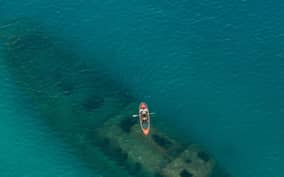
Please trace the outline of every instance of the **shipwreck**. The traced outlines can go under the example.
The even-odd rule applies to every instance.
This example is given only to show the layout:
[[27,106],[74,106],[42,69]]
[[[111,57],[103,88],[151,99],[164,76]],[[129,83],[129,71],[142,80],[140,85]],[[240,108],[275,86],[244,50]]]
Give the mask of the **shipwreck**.
[[132,176],[167,177],[208,177],[212,176],[227,177],[226,173],[221,170],[212,156],[199,145],[190,142],[181,142],[153,125],[150,135],[146,137],[141,133],[137,119],[131,117],[131,113],[136,110],[139,103],[121,84],[114,80],[98,66],[91,65],[85,60],[80,59],[76,53],[68,48],[64,42],[48,35],[44,28],[38,24],[30,21],[21,19],[7,24],[0,29],[1,41],[4,45],[3,49],[5,56],[4,63],[21,91],[30,98],[40,113],[43,120],[52,129],[56,131],[62,140],[74,148],[74,153],[91,167],[96,168],[91,164],[95,162],[96,154],[100,152],[113,162],[111,165],[123,170],[119,176],[126,174]]

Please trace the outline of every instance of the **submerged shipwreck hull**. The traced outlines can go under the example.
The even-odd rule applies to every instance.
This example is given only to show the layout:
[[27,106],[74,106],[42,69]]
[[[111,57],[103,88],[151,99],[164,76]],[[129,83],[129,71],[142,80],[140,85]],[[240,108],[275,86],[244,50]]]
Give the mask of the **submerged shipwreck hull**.
[[109,159],[115,162],[111,165],[116,166],[124,171],[119,174],[110,176],[121,176],[125,174],[133,176],[174,177],[208,177],[215,173],[217,168],[215,161],[211,156],[198,145],[192,144],[187,145],[172,138],[164,132],[152,128],[149,136],[145,137],[140,131],[138,120],[130,116],[137,108],[138,102],[125,91],[120,84],[113,80],[97,66],[86,65],[86,61],[78,59],[75,54],[60,42],[55,40],[48,36],[41,27],[25,20],[21,20],[12,23],[1,28],[1,35],[5,36],[4,44],[5,58],[4,63],[19,87],[32,101],[36,108],[41,114],[45,122],[60,135],[65,142],[75,149],[73,151],[91,167],[96,167],[95,162],[98,152],[102,152]]
[[[118,157],[128,169],[141,174],[141,176],[153,176],[157,177],[161,176],[166,177],[209,177],[215,165],[215,161],[199,146],[194,144],[187,146],[178,142],[156,129],[152,127],[150,136],[144,136],[141,131],[137,119],[129,120],[130,118],[119,114],[106,121],[103,126],[97,129],[97,134],[100,140],[102,149],[108,154],[114,153],[114,157]],[[138,105],[132,103],[124,112],[130,112]]]

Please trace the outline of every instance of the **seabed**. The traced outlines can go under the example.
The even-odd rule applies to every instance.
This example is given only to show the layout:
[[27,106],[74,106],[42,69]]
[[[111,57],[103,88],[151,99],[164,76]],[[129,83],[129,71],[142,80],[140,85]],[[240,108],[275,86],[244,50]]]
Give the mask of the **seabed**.
[[208,177],[212,176],[225,177],[229,176],[216,165],[216,161],[200,145],[181,142],[173,138],[168,134],[152,126],[150,135],[146,137],[142,134],[136,118],[132,118],[131,114],[137,109],[138,101],[127,92],[118,82],[113,80],[97,66],[89,65],[71,50],[63,43],[49,36],[40,25],[25,19],[10,22],[0,28],[0,37],[4,45],[5,58],[4,63],[21,91],[31,99],[36,108],[40,112],[43,119],[65,142],[74,148],[75,154],[85,161],[90,167],[95,168],[95,159],[98,151],[102,152],[109,159],[115,162],[114,166],[123,167],[120,176],[124,173],[132,176],[167,177]]

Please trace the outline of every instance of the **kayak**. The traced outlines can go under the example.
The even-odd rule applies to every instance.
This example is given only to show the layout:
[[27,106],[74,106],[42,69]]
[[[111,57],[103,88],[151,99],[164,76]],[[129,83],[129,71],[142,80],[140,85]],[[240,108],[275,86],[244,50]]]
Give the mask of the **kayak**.
[[141,129],[144,135],[147,136],[150,132],[150,115],[148,107],[146,103],[142,102],[141,104],[140,102],[139,109],[139,120]]

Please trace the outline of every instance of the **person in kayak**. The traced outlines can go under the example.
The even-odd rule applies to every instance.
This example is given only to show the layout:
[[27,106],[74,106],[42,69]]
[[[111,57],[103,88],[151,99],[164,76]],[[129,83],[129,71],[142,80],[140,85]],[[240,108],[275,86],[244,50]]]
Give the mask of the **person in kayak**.
[[147,121],[148,119],[148,111],[144,109],[143,108],[140,112],[140,113],[142,116],[142,121]]

